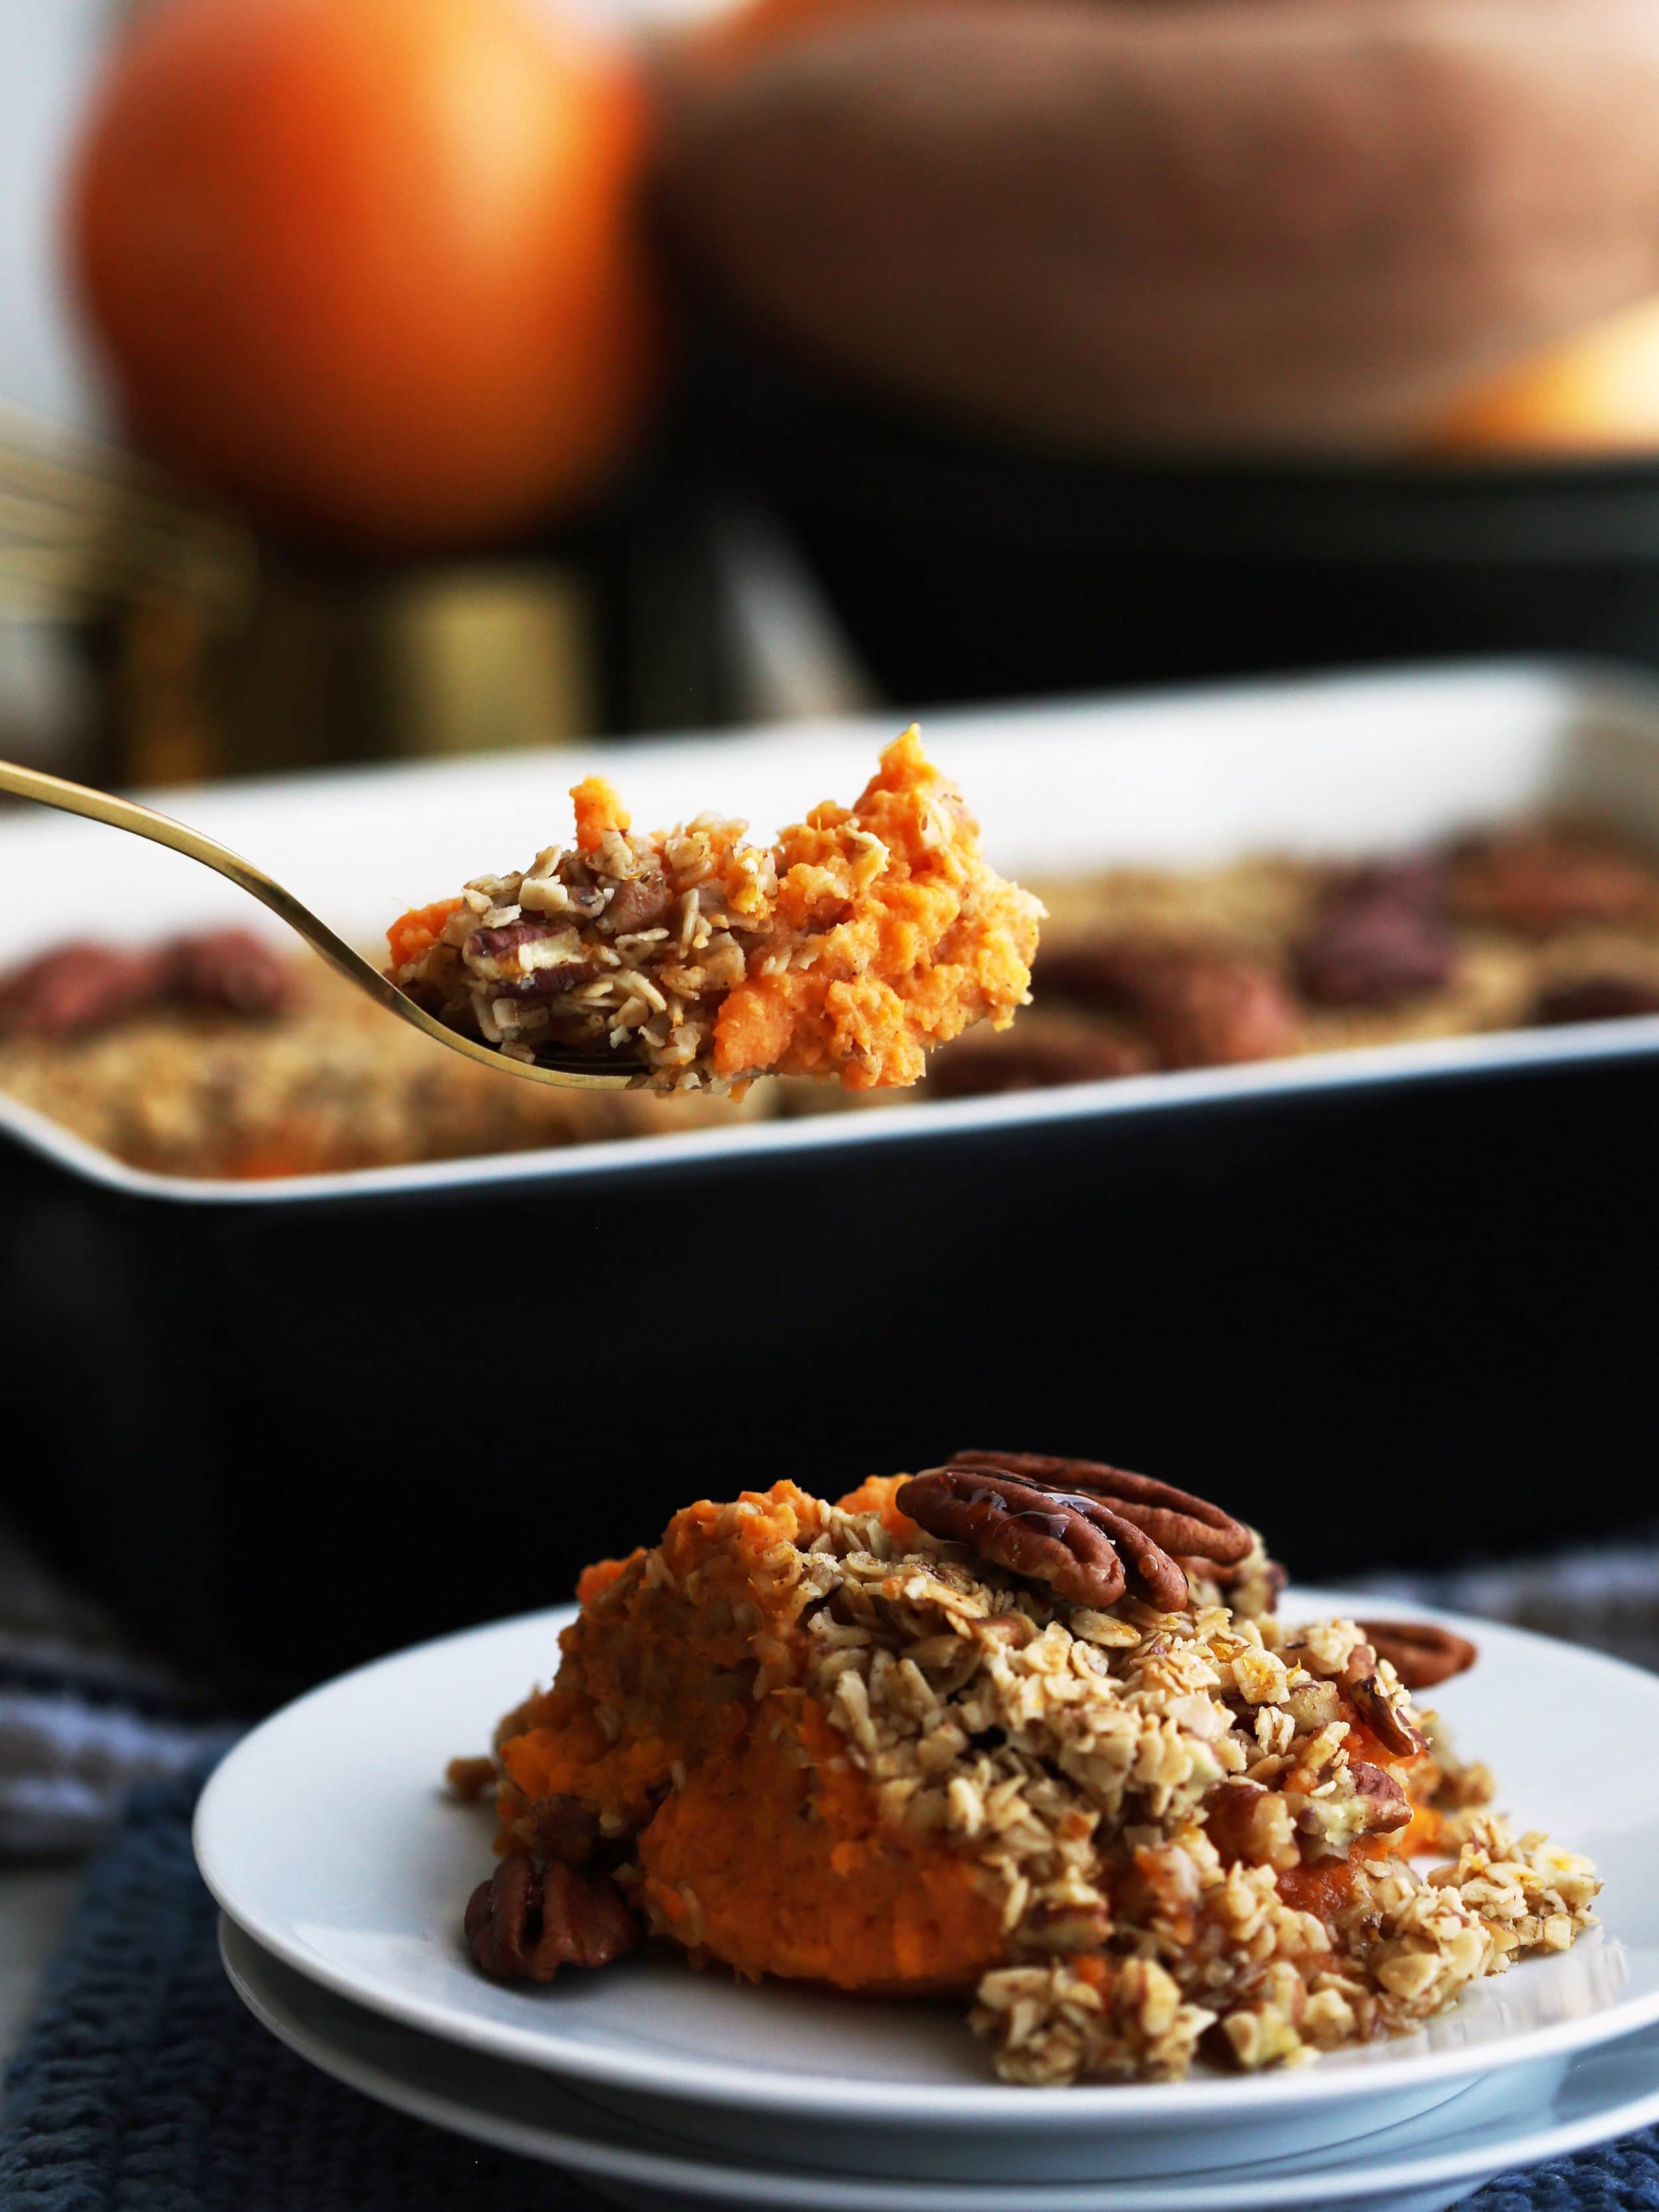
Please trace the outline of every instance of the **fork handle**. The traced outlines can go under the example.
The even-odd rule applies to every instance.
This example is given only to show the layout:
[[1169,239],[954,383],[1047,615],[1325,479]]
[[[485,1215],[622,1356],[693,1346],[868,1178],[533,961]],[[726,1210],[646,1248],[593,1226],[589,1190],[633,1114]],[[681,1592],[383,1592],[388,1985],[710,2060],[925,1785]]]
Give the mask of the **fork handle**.
[[270,908],[360,988],[373,985],[384,1004],[404,1000],[404,994],[301,902],[263,871],[210,836],[140,803],[0,759],[0,792],[126,831],[173,849],[222,874]]
[[534,1066],[511,1059],[442,1024],[274,878],[216,840],[145,805],[0,759],[0,792],[129,832],[183,854],[223,876],[267,907],[304,939],[340,974],[390,1012],[444,1046],[495,1070],[562,1087],[600,1090],[633,1087],[639,1072]]

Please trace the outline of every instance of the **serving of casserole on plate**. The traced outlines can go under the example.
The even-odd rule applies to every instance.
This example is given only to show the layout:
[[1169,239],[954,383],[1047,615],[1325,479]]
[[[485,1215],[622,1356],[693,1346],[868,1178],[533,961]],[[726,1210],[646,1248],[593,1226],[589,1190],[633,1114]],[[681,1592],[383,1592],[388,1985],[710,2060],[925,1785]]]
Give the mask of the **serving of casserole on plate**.
[[[676,1515],[660,1542],[585,1577],[581,1607],[477,1629],[359,1670],[280,1712],[230,1753],[198,1813],[197,1855],[259,1988],[265,1959],[414,2035],[415,2057],[360,2069],[346,2054],[375,2040],[346,2024],[308,2054],[390,2100],[422,2047],[454,2051],[448,2124],[535,2149],[534,2132],[500,2118],[515,2070],[549,2075],[592,2107],[552,2121],[547,2156],[606,2172],[610,2122],[628,2115],[693,2173],[705,2157],[790,2182],[811,2203],[839,2175],[899,2178],[998,2212],[1025,2189],[1218,2170],[1252,2202],[1240,2161],[1302,2159],[1407,2123],[1421,2154],[1456,2138],[1459,2098],[1492,2082],[1513,2139],[1582,2054],[1659,2021],[1659,1919],[1644,1872],[1659,1842],[1659,1684],[1613,1662],[1502,1627],[1425,1618],[1359,1626],[1363,1603],[1281,1586],[1253,1533],[1206,1501],[1100,1463],[969,1450],[916,1477],[870,1480],[834,1506],[789,1484]],[[494,1757],[451,1765],[460,1796],[436,1785],[455,1746],[477,1741],[505,1686],[549,1673],[561,1668],[499,1725]],[[473,1804],[480,1784],[495,1796],[496,1858]]]

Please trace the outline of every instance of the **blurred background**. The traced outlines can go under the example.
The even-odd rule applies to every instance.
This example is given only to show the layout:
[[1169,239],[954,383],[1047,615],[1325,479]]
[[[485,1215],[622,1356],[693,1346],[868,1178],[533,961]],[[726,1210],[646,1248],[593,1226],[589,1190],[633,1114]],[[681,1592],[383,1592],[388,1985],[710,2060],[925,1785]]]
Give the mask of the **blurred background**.
[[0,0],[0,739],[13,754],[111,781],[152,783],[838,711],[1516,649],[1659,657],[1658,34],[1641,9],[1504,0]]
[[[1659,12],[1619,0],[0,0],[0,751],[100,784],[161,786],[818,720],[1307,670],[1485,655],[1591,654],[1659,662]],[[1353,1344],[1408,1342],[1430,1404],[1441,1337],[1460,1334],[1474,1381],[1441,1457],[1468,1468],[1502,1407],[1541,1489],[1607,1344],[1646,1324],[1621,1285],[1649,1063],[1637,1060],[1431,1103],[1282,1104],[1267,1121],[1295,1176],[1181,1141],[1130,1174],[1135,1138],[1037,1136],[944,1223],[1052,1244],[1053,1362],[1103,1324],[1069,1289],[1080,1249],[1141,1218],[1139,1273],[1115,1287],[1139,1327],[1149,1254],[1215,1285],[1258,1249],[1280,1267],[1262,1358],[1326,1317],[1333,1428],[1346,1423]],[[623,1124],[537,1119],[492,1076],[455,1097],[397,1043],[211,938],[208,984],[135,984],[124,948],[60,948],[63,973],[101,964],[110,1001],[60,1003],[50,954],[6,986],[7,1089],[69,1126],[101,1084],[118,1154],[168,1172],[256,1176],[582,1141]],[[1157,1060],[1106,1026],[1024,1024],[1053,1064],[951,1079],[991,1090],[1451,1030],[1653,1012],[1659,889],[1648,860],[1525,840],[1499,854],[1514,928],[1474,950],[1511,979],[1484,1010],[1434,1000],[1449,969],[1437,848],[1397,872],[1360,951],[1405,971],[1307,983],[1325,1029],[1298,1031],[1291,925],[1220,947],[1279,1015],[1279,1042]],[[152,1285],[210,1272],[183,1221],[104,1206],[86,1257],[58,1180],[17,1152],[9,1280],[43,1428],[178,1491],[184,1409],[216,1425],[199,1462],[275,1444],[248,1410],[293,1360],[318,1263],[270,1232],[270,1373],[216,1355],[168,1401],[170,1361],[199,1359]],[[148,1603],[165,1630],[176,1533],[136,1472],[137,1534],[65,1477],[25,1498],[112,1583],[155,1542]],[[63,1351],[89,1283],[130,1282],[125,1398],[66,1397]],[[368,1240],[349,1216],[326,1277],[368,1313],[434,1230],[389,1206]],[[368,1321],[304,1355],[331,1452],[349,1454]],[[1458,1207],[1482,1272],[1448,1280],[1437,1326],[1414,1287]],[[798,1186],[738,1164],[775,1254],[795,1249]],[[1598,1294],[1558,1316],[1532,1295],[1542,1219],[1556,1280],[1577,1266]],[[1303,1541],[1316,1565],[1377,1562],[1375,1532],[1334,1522]],[[1285,1449],[1266,1413],[1240,1451],[1265,1489],[1280,1482]],[[258,1608],[216,1572],[228,1653]],[[145,1392],[168,1406],[152,1433],[103,1440]],[[1595,988],[1551,1003],[1554,937]],[[1284,914],[1342,890],[1340,872],[1273,890]],[[1636,1359],[1619,1370],[1619,1419],[1646,1431]],[[1211,1350],[1251,1371],[1219,1289]],[[1482,1549],[1484,1494],[1472,1475],[1458,1547]],[[1534,1323],[1562,1365],[1513,1371]],[[1606,1522],[1632,1511],[1629,1472],[1603,1484]],[[991,1386],[951,1351],[945,1395]],[[863,1473],[862,1433],[821,1447]],[[1595,1113],[1595,1143],[1566,1142],[1571,1115]],[[323,1099],[334,1150],[307,1151]],[[1306,1280],[1284,1271],[1301,1218]],[[1582,1154],[1615,1197],[1590,1205]],[[1416,1422],[1385,1359],[1395,1421]]]
[[[1645,0],[0,0],[0,754],[102,785],[183,786],[356,763],[421,761],[877,712],[890,731],[927,708],[1487,654],[1659,659],[1659,9]],[[1235,1098],[1215,1120],[1058,1117],[999,1142],[970,1116],[935,1148],[740,1155],[672,1186],[694,1252],[748,1224],[767,1321],[788,1350],[684,1457],[618,1485],[611,1400],[574,1390],[546,1431],[557,1549],[450,1542],[452,1467],[475,1464],[478,1407],[411,1388],[409,1285],[469,1281],[479,1251],[520,1250],[532,1191],[542,1249],[580,1249],[593,1311],[633,1314],[667,1182],[524,1185],[272,1208],[139,1199],[9,1142],[0,1147],[10,1514],[52,1553],[49,1572],[0,1524],[0,1854],[78,1848],[109,1818],[126,1779],[197,1759],[222,1720],[395,1641],[563,1592],[584,1559],[652,1532],[689,1491],[794,1470],[827,1486],[974,1438],[1111,1453],[1284,1509],[1273,1530],[1300,1568],[1413,1570],[1406,1584],[1650,1656],[1659,1567],[1647,1480],[1654,1048],[1515,1074]],[[197,997],[100,947],[111,1003],[58,1004],[50,956],[12,988],[0,1036],[65,1127],[101,1082],[125,1158],[184,1175],[270,1176],[577,1142],[620,1127],[538,1121],[493,1073],[462,1096],[369,1016],[218,984]],[[1617,955],[1627,969],[1562,1015],[1522,990],[1453,1029],[1651,1013],[1659,1003],[1659,880],[1649,860],[1522,838],[1509,849],[1507,975]],[[1366,945],[1446,965],[1437,846],[1392,870]],[[1112,1006],[1078,1061],[1079,1016],[1036,1084],[1205,1061],[1125,1057]],[[870,1271],[859,1239],[817,1265],[849,1204],[906,1229],[903,1265]],[[1027,1335],[993,1357],[953,1301],[1011,1283]],[[43,898],[20,863],[9,927],[85,933],[85,902]],[[1378,1527],[1366,1487],[1403,1476],[1437,1501],[1431,1524]],[[1573,1571],[1491,1561],[1606,1536]],[[0,2045],[11,1970],[37,1907],[0,1927]],[[1324,1011],[1369,1020],[1386,995],[1366,974]],[[135,1626],[192,1674],[185,1685],[126,1644]],[[322,1102],[339,1154],[295,1147]],[[818,1385],[842,1370],[872,1375],[844,1404]],[[812,1335],[795,1326],[811,1250]]]

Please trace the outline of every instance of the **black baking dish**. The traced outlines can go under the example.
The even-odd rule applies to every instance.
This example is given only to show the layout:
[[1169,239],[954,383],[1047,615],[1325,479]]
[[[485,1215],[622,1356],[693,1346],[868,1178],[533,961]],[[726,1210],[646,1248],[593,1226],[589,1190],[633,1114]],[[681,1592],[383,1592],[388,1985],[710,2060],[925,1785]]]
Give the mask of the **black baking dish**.
[[[584,1561],[652,1536],[675,1504],[787,1476],[830,1490],[975,1442],[1097,1454],[1226,1496],[1306,1575],[1545,1545],[1648,1511],[1653,1316],[1647,1265],[1659,1214],[1649,1154],[1659,1100],[1659,1019],[1492,1036],[498,1160],[241,1187],[171,1182],[125,1170],[9,1109],[0,1153],[10,1510],[163,1645],[253,1701],[422,1633],[563,1598]],[[934,721],[929,741],[980,804],[995,857],[1024,870],[1299,842],[1336,850],[1386,845],[1565,793],[1650,835],[1659,815],[1659,714],[1648,692],[1608,679],[1538,669],[1332,683],[1115,708],[1082,706]],[[559,759],[319,780],[261,794],[207,793],[173,805],[295,878],[335,870],[369,823],[440,885],[526,843],[500,811],[530,818],[592,761]],[[679,786],[680,810],[746,798],[758,823],[846,782],[872,732],[648,750],[629,787]],[[81,825],[9,823],[0,838],[20,915],[28,867],[61,871]],[[173,865],[166,919],[221,912],[214,881]],[[1063,816],[1034,849],[1042,787],[1070,763]],[[283,809],[326,825],[289,847]],[[118,869],[107,897],[131,913],[135,878]],[[428,836],[465,853],[446,875]]]

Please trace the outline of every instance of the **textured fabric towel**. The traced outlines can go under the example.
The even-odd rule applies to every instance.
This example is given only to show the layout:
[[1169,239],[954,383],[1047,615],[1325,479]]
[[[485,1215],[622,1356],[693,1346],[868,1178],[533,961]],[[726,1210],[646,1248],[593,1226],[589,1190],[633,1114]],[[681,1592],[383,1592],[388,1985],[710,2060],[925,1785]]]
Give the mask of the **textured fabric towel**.
[[141,1789],[111,1843],[92,1867],[70,1936],[51,1970],[33,2026],[9,2073],[0,2147],[0,2203],[9,2212],[496,2212],[515,2202],[560,2212],[599,2212],[598,2201],[547,2167],[484,2149],[404,2118],[338,2086],[289,2054],[246,2014],[226,1982],[216,1949],[216,1911],[193,1868],[188,1824],[198,1784],[194,1778]]
[[117,1817],[131,1788],[141,1781],[176,1777],[198,1767],[205,1753],[223,1748],[235,1733],[208,1691],[183,1679],[137,1648],[105,1610],[46,1568],[4,1517],[0,1516],[0,1859],[80,1854],[98,1841]]
[[[518,2202],[557,2212],[600,2212],[595,2197],[550,2169],[473,2146],[401,2117],[325,2079],[282,2049],[243,2010],[226,1984],[216,1950],[216,1912],[193,1869],[188,1838],[193,1784],[169,1784],[143,1790],[90,1875],[70,1937],[55,1964],[33,2031],[13,2066],[0,2147],[0,2202],[11,2212],[495,2212]],[[1468,2212],[1659,2212],[1659,2129],[1630,2141],[1492,2183],[1465,2201]]]

